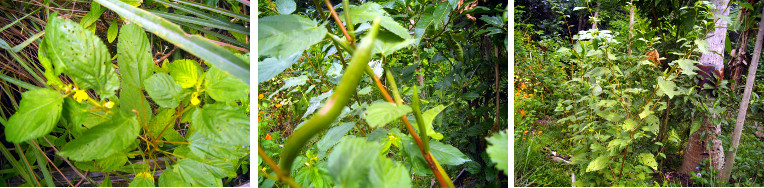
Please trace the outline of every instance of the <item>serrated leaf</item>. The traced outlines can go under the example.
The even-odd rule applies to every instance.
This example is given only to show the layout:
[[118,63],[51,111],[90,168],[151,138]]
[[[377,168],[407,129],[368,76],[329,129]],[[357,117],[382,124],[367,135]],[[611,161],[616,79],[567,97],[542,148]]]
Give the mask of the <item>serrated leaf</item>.
[[112,171],[117,170],[125,164],[128,160],[128,159],[125,153],[116,153],[105,158],[97,160],[95,164],[97,165],[101,168],[100,171],[108,172]]
[[675,62],[679,63],[679,67],[681,70],[682,74],[684,74],[688,76],[696,75],[697,74],[696,71],[699,70],[696,65],[700,63],[697,61],[686,59],[680,59],[675,61]]
[[274,16],[270,16],[258,19],[258,55],[274,57],[278,59],[284,59],[289,56],[296,53],[301,52],[307,49],[312,45],[321,41],[325,36],[327,32],[326,28],[317,25],[317,22],[307,18],[295,15],[278,15]]
[[697,44],[697,51],[701,53],[708,53],[709,51],[710,43],[708,41],[701,39],[695,39],[694,42],[696,46]]
[[330,96],[331,96],[333,90],[330,90],[318,96],[310,98],[309,105],[305,112],[301,118],[305,118],[312,114],[319,108],[322,103],[320,102],[322,101]]
[[508,147],[509,149],[508,140],[508,136],[505,131],[501,131],[503,132],[495,133],[490,137],[485,139],[491,144],[487,147],[486,151],[489,156],[497,169],[502,169],[506,175],[509,171],[509,166]]
[[634,129],[637,125],[637,122],[631,119],[626,119],[623,124],[622,127],[623,131],[630,131]]
[[207,72],[205,77],[204,88],[206,88],[206,93],[211,97],[217,101],[228,102],[232,102],[236,100],[241,100],[245,99],[248,95],[249,91],[249,86],[243,82],[231,76],[227,73],[219,69],[213,67]]
[[9,118],[5,126],[5,137],[8,142],[19,143],[32,139],[38,138],[51,132],[61,116],[61,112],[63,108],[64,98],[59,92],[51,89],[34,89],[22,93],[22,97],[17,111]]
[[202,108],[195,111],[192,116],[191,125],[193,130],[198,130],[199,134],[216,139],[227,145],[249,145],[249,128],[250,122],[248,116],[242,112],[237,111],[232,107],[219,103],[207,104]]
[[205,161],[205,163],[199,162],[195,160],[186,158],[188,159],[180,159],[177,164],[173,165],[173,169],[180,177],[183,181],[193,186],[222,187],[222,182],[221,178],[229,176],[235,176],[234,168],[233,165],[227,162],[217,161],[213,160]]
[[673,96],[682,94],[678,91],[677,92],[676,84],[672,81],[670,81],[664,80],[662,76],[657,78],[658,88],[664,93],[669,96],[670,99],[674,97]]
[[443,26],[447,22],[450,11],[449,9],[448,2],[443,2],[434,7],[431,13],[428,11],[424,15],[423,13],[421,19],[417,23],[414,29],[414,38],[417,39],[417,44],[419,44],[419,40],[424,36],[426,32],[431,31],[435,31],[440,30]]
[[602,156],[598,157],[589,163],[587,167],[586,172],[597,171],[607,166],[607,163],[609,159],[609,157],[605,156]]
[[356,187],[362,182],[364,182],[369,172],[371,165],[370,161],[376,161],[382,146],[376,142],[368,142],[364,139],[360,138],[345,138],[339,143],[329,155],[328,162],[329,173],[333,178],[336,185],[342,185],[346,187]]
[[188,135],[188,148],[190,149],[190,153],[201,158],[214,158],[224,160],[234,160],[242,157],[244,153],[242,153],[235,150],[240,147],[240,145],[228,144],[221,142],[221,140],[205,136],[206,135],[194,132]]
[[178,106],[180,102],[181,98],[181,87],[174,80],[171,76],[165,73],[156,73],[144,81],[146,91],[153,101],[158,105],[165,108],[174,108]]
[[85,161],[104,158],[120,151],[126,148],[136,139],[140,131],[140,127],[135,117],[129,117],[121,113],[117,113],[110,119],[86,131],[79,137],[71,141],[59,150],[58,155],[77,161]]
[[404,166],[399,163],[392,160],[384,157],[379,157],[374,163],[371,167],[371,169],[369,172],[368,180],[369,187],[392,188],[402,188],[411,187],[411,178],[408,171]]
[[657,163],[653,154],[647,153],[641,153],[638,157],[639,162],[647,166],[653,168],[651,169],[657,170]]
[[320,152],[326,152],[330,148],[339,142],[342,137],[349,131],[354,127],[355,123],[353,122],[347,122],[349,123],[344,123],[330,129],[327,132],[323,137],[317,144],[318,147]]
[[120,103],[120,112],[127,114],[135,114],[138,121],[142,124],[148,124],[152,120],[153,116],[151,105],[148,101],[140,88],[134,87],[129,87],[125,86],[120,93],[119,98],[120,101],[125,101]]
[[55,17],[51,17],[46,26],[44,38],[46,46],[46,57],[52,62],[54,66],[64,68],[60,70],[56,68],[56,75],[65,69],[69,75],[80,89],[94,89],[101,98],[109,98],[115,94],[115,90],[119,89],[119,81],[110,60],[111,56],[107,48],[100,39],[90,31],[86,30],[79,25],[69,20],[62,19]]
[[[407,29],[402,26],[397,22],[393,19],[387,16],[387,12],[378,4],[373,2],[369,2],[363,4],[359,6],[350,7],[347,12],[350,16],[353,24],[364,23],[372,21],[376,18],[380,16],[380,26],[393,33],[402,39],[411,39]],[[343,23],[348,22],[344,16],[340,16]],[[341,12],[337,15],[345,15],[345,12]]]
[[136,174],[136,175],[132,181],[130,182],[129,187],[155,187],[154,182],[154,178],[151,172],[143,172]]
[[169,167],[161,174],[158,180],[158,186],[161,187],[187,187],[191,186],[190,183],[184,182],[181,178],[179,174],[175,172],[174,168]]
[[294,1],[295,0],[277,0],[275,1],[276,9],[279,13],[279,14],[286,15],[290,14],[296,10],[296,5]]
[[181,60],[176,60],[169,64],[170,74],[177,84],[178,84],[183,88],[188,88],[193,87],[196,85],[200,78],[202,68],[200,67],[199,63],[193,60],[185,59],[179,59]]
[[397,104],[388,102],[375,102],[370,105],[365,112],[365,119],[371,128],[375,128],[386,125],[386,124],[391,122],[412,111],[410,107],[406,105],[402,105],[398,106]]

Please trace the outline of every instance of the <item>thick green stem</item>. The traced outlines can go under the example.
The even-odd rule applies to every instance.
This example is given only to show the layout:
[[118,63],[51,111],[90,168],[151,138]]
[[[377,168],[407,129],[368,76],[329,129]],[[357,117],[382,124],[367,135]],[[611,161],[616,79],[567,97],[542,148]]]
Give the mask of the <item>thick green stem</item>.
[[395,81],[392,75],[389,70],[387,71],[385,71],[386,77],[387,80],[390,85],[390,90],[392,91],[394,100],[397,105],[401,105],[402,104],[402,100],[399,93],[396,82]]
[[335,91],[322,108],[315,114],[299,129],[292,134],[287,141],[282,152],[280,165],[284,170],[287,175],[291,172],[291,167],[295,159],[298,155],[302,147],[316,134],[329,127],[336,119],[340,114],[342,110],[354,93],[360,81],[368,62],[371,57],[371,52],[373,41],[379,30],[379,25],[380,19],[375,19],[372,28],[367,36],[363,39],[361,44],[353,55],[351,62],[337,87]]
[[429,138],[426,133],[426,125],[424,123],[421,112],[419,103],[419,99],[417,89],[415,85],[413,87],[413,93],[412,108],[418,125],[420,138],[422,138],[422,141],[424,146],[425,152],[429,153],[430,150],[429,145]]

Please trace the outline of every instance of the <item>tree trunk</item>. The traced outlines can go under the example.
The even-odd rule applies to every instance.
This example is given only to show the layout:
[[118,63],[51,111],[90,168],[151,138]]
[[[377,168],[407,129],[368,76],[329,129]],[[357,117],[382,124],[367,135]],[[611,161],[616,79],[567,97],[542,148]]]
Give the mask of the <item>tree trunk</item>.
[[762,47],[762,42],[764,42],[764,9],[762,12],[762,20],[760,21],[753,55],[749,69],[743,96],[740,106],[731,142],[733,150],[729,152],[726,162],[723,169],[719,175],[719,179],[725,182],[729,181],[731,170],[734,165],[736,153],[739,143],[749,103],[757,69],[759,59]]
[[629,33],[628,38],[629,42],[628,47],[628,55],[630,55],[632,54],[631,43],[633,36],[632,31],[633,33],[634,27],[634,8],[633,1],[631,1],[632,3],[630,9],[629,28]]
[[[690,136],[689,141],[682,164],[678,171],[679,173],[688,174],[688,171],[693,170],[697,167],[699,162],[705,158],[709,158],[711,166],[718,171],[721,170],[724,160],[724,151],[722,143],[717,137],[721,132],[721,124],[714,125],[709,122],[709,118],[719,118],[718,114],[707,114],[703,121],[701,128]],[[714,71],[723,72],[724,66],[723,60],[724,48],[724,41],[726,37],[727,27],[727,22],[721,19],[719,15],[728,15],[729,11],[727,8],[729,0],[713,0],[714,7],[713,11],[715,23],[715,27],[714,31],[706,35],[706,41],[710,44],[708,53],[703,53],[700,59],[700,63],[705,66],[714,67]],[[700,140],[702,132],[706,133],[706,139]],[[713,97],[710,94],[706,96],[711,100],[708,101],[713,101]],[[708,150],[705,146],[710,143],[711,145]]]

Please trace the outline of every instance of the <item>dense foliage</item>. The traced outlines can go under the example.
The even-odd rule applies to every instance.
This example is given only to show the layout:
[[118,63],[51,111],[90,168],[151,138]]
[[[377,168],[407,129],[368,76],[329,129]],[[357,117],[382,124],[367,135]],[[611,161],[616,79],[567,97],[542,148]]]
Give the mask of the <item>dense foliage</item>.
[[3,58],[12,57],[1,71],[2,103],[0,122],[3,126],[0,166],[2,186],[138,186],[143,187],[166,186],[227,186],[240,185],[248,181],[249,149],[249,104],[248,3],[233,1],[207,1],[203,2],[154,0],[149,2],[109,0],[97,0],[92,2],[50,1],[34,4],[4,1],[0,4],[4,39],[0,39]]
[[258,5],[258,98],[259,186],[264,187],[280,186],[329,187],[334,186],[355,187],[467,186],[488,187],[506,187],[508,163],[507,110],[508,103],[507,40],[507,3],[498,2],[442,0],[434,1],[402,0],[380,1],[307,1],[273,0]]
[[[723,78],[707,84],[698,84],[703,78],[698,67],[701,54],[710,51],[706,35],[714,30],[715,18],[710,1],[583,1],[530,0],[517,2],[515,8],[515,76],[515,146],[515,186],[762,186],[764,175],[759,168],[764,160],[761,154],[764,144],[761,139],[763,101],[758,97],[764,90],[763,72],[759,66],[742,135],[730,181],[718,181],[717,172],[706,159],[686,174],[677,171],[683,161],[690,136],[701,128],[705,116],[711,124],[721,124],[721,134],[716,136],[728,151],[739,107],[746,75],[734,74],[737,67],[748,71],[748,64],[728,64],[733,57],[723,55],[725,67]],[[721,17],[729,22],[724,54],[729,54],[742,46],[746,54],[752,54],[755,40],[762,9],[761,2],[750,4],[746,1],[730,1],[730,15]],[[629,20],[632,7],[634,12],[632,30]],[[700,140],[711,136],[703,132]],[[705,143],[701,147],[710,147],[711,142]]]

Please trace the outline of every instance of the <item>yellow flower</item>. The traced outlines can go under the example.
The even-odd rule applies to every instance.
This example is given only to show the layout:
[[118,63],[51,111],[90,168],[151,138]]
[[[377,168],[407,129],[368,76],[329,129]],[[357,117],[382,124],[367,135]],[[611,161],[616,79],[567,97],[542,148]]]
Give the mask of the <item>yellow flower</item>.
[[83,90],[76,89],[74,94],[73,97],[77,102],[81,102],[86,100],[90,98],[89,97],[87,93]]
[[261,170],[265,172],[266,171],[266,167],[263,167]]
[[543,131],[538,131],[537,135],[538,133],[539,135],[542,134]]
[[521,115],[525,115],[526,113],[525,112],[521,110],[520,113]]
[[195,96],[193,96],[191,100],[190,99],[191,104],[195,106],[199,104],[200,102],[200,100]]
[[111,108],[115,105],[114,104],[112,101],[109,101],[105,103],[104,106],[105,107],[110,109]]
[[526,134],[530,131],[526,130],[522,133],[525,134]]
[[305,161],[305,165],[309,167],[310,167],[310,163],[306,162]]
[[312,160],[317,161],[318,159],[319,158],[316,157],[312,158]]
[[275,107],[277,108],[279,108],[283,105],[279,104],[276,104]]
[[525,137],[521,138],[524,140],[525,140]]
[[135,176],[138,177],[144,177],[151,180],[153,183],[154,179],[153,181],[153,176],[148,172],[142,172],[140,173],[139,173]]
[[523,83],[521,83],[521,88],[525,88],[527,86]]
[[258,99],[260,99],[264,98],[264,94],[259,94],[258,97]]

